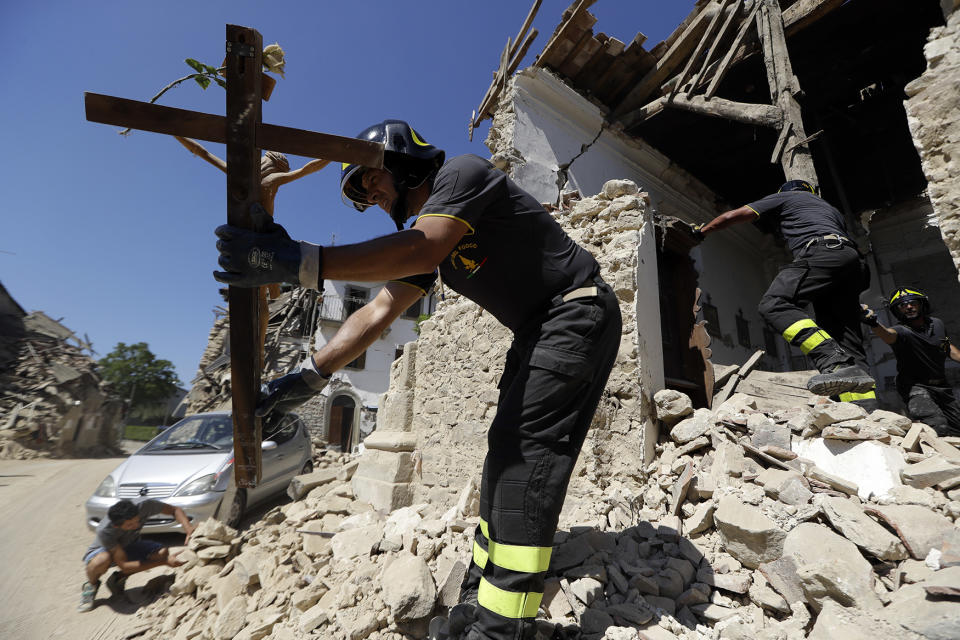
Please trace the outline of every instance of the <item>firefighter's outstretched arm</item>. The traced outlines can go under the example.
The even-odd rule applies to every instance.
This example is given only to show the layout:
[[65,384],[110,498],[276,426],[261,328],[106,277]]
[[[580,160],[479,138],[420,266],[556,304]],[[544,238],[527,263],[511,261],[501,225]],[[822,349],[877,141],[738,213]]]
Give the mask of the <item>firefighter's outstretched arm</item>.
[[752,221],[757,219],[758,215],[753,209],[746,205],[739,208],[725,212],[716,217],[708,223],[699,228],[699,232],[704,236],[734,225]]

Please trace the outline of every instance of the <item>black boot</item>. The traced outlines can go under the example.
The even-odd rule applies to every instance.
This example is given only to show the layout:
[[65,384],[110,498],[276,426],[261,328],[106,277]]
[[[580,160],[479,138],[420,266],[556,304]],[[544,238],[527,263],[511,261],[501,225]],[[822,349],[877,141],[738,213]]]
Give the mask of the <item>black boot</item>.
[[430,622],[427,640],[460,640],[466,637],[466,633],[471,625],[477,620],[478,615],[477,606],[471,603],[460,603],[451,608],[447,618],[440,616],[434,617]]
[[824,396],[836,396],[843,393],[864,393],[875,387],[875,380],[862,368],[853,364],[838,364],[817,375],[811,377],[807,383],[807,389],[814,394]]

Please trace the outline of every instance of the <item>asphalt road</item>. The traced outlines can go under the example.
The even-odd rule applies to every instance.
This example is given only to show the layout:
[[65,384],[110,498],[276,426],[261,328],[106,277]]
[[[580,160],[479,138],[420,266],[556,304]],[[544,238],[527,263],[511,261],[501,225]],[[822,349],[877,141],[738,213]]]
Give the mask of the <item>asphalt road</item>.
[[[105,585],[99,589],[95,610],[84,613],[76,612],[84,577],[82,557],[94,537],[85,524],[83,505],[102,480],[123,458],[95,459],[0,461],[0,568],[0,640],[115,640],[122,637],[124,630],[133,626],[132,614],[152,597],[144,587],[150,579],[173,571],[165,566],[132,576],[127,582],[127,600],[109,599],[110,594]],[[182,544],[182,536],[172,535],[151,538],[169,545]]]

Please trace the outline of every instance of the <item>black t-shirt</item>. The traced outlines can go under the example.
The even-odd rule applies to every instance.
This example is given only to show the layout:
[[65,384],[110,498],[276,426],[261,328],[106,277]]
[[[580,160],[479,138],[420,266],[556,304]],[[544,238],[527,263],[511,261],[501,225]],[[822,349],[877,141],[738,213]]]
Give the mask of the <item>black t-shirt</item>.
[[897,359],[898,387],[905,388],[917,383],[943,385],[945,377],[945,362],[950,350],[950,341],[946,334],[943,322],[938,318],[930,317],[928,323],[919,330],[899,323],[891,328],[897,333],[897,339],[891,346]]
[[[475,302],[495,316],[502,324],[515,331],[536,314],[546,309],[551,298],[585,284],[599,272],[599,265],[589,253],[573,241],[535,199],[489,162],[475,155],[461,155],[446,162],[437,174],[430,196],[417,217],[438,216],[461,220],[469,229],[455,248],[439,265],[440,276],[445,284]],[[436,276],[429,274],[400,280],[426,290],[431,286]]]
[[758,214],[757,226],[768,232],[779,230],[794,256],[810,238],[833,234],[846,236],[846,227],[842,214],[823,199],[809,192],[792,191],[772,194],[746,205]]

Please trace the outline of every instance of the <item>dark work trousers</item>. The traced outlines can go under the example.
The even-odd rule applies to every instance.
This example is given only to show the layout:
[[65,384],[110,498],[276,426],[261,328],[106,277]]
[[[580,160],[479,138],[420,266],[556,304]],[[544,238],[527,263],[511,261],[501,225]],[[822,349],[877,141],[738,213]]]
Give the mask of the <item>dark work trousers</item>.
[[535,637],[534,620],[543,595],[545,573],[549,565],[553,541],[567,485],[619,349],[621,334],[621,317],[618,302],[610,287],[597,277],[598,295],[565,302],[558,296],[547,311],[516,333],[502,374],[497,412],[488,433],[488,448],[481,481],[480,524],[476,530],[472,562],[461,588],[461,602],[477,602],[479,616],[463,637],[473,640],[512,640]]
[[915,421],[924,423],[933,428],[941,436],[960,436],[960,407],[951,387],[922,384],[914,384],[905,389],[901,390],[901,396],[906,404],[908,417]]
[[[758,311],[767,323],[811,359],[820,372],[828,371],[836,365],[856,364],[867,370],[867,366],[860,323],[861,313],[859,294],[869,286],[869,270],[864,259],[854,247],[847,244],[838,245],[821,241],[801,250],[792,262],[782,268],[758,304]],[[812,304],[815,317],[815,322],[803,307],[808,303]]]

